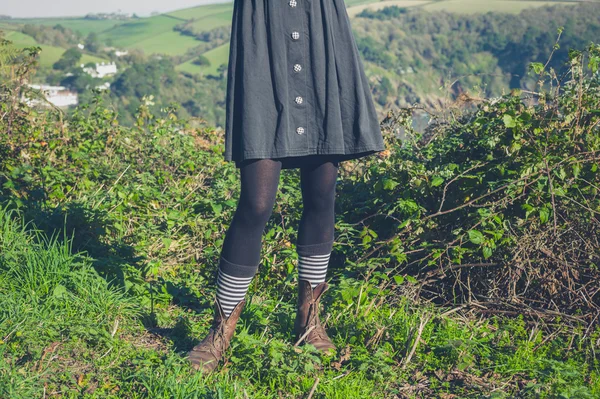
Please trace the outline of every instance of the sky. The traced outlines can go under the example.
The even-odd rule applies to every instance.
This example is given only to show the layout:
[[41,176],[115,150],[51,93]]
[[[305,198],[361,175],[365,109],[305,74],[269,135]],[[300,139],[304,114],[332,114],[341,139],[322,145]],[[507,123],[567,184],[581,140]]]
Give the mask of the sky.
[[165,12],[206,4],[228,2],[233,0],[116,0],[15,0],[0,0],[0,15],[8,15],[14,18],[43,17],[72,16],[82,16],[89,13],[112,12],[135,13],[139,16],[147,16],[154,12]]

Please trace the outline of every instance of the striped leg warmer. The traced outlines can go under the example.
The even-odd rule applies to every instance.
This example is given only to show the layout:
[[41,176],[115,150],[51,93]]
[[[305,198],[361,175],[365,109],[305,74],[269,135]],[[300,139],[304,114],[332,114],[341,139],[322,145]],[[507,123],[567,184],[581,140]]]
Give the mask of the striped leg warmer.
[[258,265],[241,265],[233,263],[221,256],[217,279],[217,297],[222,307],[226,317],[228,317],[235,307],[245,296],[252,280],[258,269]]
[[321,282],[325,281],[330,255],[329,253],[325,255],[315,255],[305,256],[299,255],[298,269],[299,273],[299,279],[307,280],[311,283],[311,287],[314,288]]

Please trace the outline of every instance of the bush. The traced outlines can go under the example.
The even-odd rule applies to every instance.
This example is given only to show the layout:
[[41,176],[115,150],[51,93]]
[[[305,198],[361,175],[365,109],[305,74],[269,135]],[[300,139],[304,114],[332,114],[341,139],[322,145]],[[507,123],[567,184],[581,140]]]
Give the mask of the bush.
[[203,55],[201,55],[192,61],[193,64],[201,66],[210,66],[211,64],[210,60],[205,56]]

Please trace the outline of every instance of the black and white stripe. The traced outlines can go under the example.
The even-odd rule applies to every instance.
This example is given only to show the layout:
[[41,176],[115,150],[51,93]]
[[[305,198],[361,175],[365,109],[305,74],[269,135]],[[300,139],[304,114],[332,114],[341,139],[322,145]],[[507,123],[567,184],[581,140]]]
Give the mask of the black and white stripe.
[[298,267],[299,279],[307,280],[311,283],[311,287],[314,288],[321,282],[325,281],[329,261],[331,253],[324,255],[317,255],[305,256],[299,255]]
[[226,317],[228,317],[237,304],[244,298],[246,294],[253,277],[242,278],[229,275],[223,272],[219,269],[217,281],[217,298],[219,301]]

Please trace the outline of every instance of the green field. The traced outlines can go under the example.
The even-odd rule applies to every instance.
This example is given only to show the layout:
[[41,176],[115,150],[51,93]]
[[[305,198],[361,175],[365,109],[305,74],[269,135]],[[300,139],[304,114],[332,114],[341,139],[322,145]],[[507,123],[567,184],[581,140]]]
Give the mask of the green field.
[[195,7],[176,11],[167,14],[167,15],[185,20],[196,19],[205,19],[211,16],[216,16],[218,20],[221,16],[221,14],[229,14],[229,22],[231,22],[231,14],[233,7],[233,2],[227,2],[229,3],[224,3],[200,6]]
[[[38,44],[32,37],[16,31],[8,31],[5,35],[5,39],[12,41],[16,47],[22,48],[32,46],[38,46],[42,48],[40,55],[40,65],[45,66],[50,66],[60,59],[62,55],[66,50],[65,48]],[[82,54],[81,63],[96,62],[101,62],[106,60],[98,57],[86,54]]]
[[17,25],[30,24],[39,24],[49,26],[54,26],[59,24],[71,30],[80,32],[84,35],[94,32],[98,33],[114,27],[116,25],[123,23],[123,21],[109,20],[90,20],[82,18],[34,18],[32,19],[22,19],[0,20],[0,27],[3,24]]
[[150,40],[166,32],[173,32],[173,27],[183,21],[163,15],[137,20],[133,20],[116,26],[101,33],[99,38],[112,42],[114,46],[123,47],[136,47],[137,43]]
[[229,48],[230,50],[229,42],[204,53],[204,56],[210,59],[211,65],[206,67],[199,66],[192,63],[193,60],[180,64],[177,68],[178,70],[190,73],[199,74],[199,73],[206,74],[217,74],[217,70],[219,66],[223,64],[227,64],[229,55]]
[[535,7],[540,7],[548,5],[573,5],[579,3],[572,1],[567,2],[557,1],[531,1],[509,0],[446,0],[429,3],[423,7],[430,11],[446,11],[460,13],[481,13],[492,12],[519,13],[523,10]]

